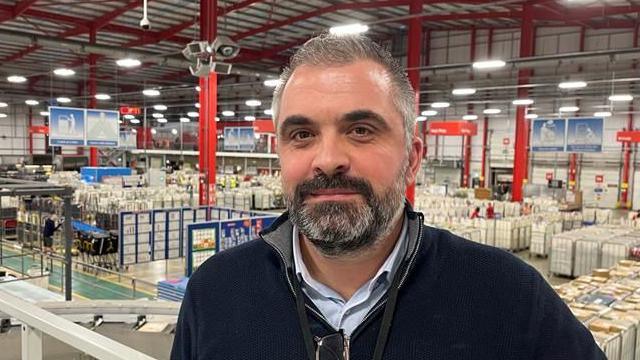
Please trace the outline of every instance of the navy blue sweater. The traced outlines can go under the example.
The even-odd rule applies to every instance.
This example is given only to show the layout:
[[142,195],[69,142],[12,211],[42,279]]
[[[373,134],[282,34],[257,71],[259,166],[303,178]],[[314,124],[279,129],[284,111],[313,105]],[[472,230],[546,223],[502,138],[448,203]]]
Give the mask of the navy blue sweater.
[[[426,359],[534,359],[555,360],[578,359],[582,360],[605,359],[588,330],[578,321],[537,271],[507,252],[465,240],[446,231],[424,226],[420,215],[408,209],[410,248],[404,260],[407,267],[405,280],[400,286],[396,309],[384,357],[389,360]],[[285,214],[259,239],[218,254],[205,262],[192,276],[182,305],[170,359],[223,359],[303,360],[307,358],[291,285],[291,225]],[[372,358],[384,307],[377,307],[354,332],[351,339],[351,360],[368,360]],[[313,311],[306,311],[314,336],[324,336],[334,331]],[[306,298],[310,309],[313,304]]]

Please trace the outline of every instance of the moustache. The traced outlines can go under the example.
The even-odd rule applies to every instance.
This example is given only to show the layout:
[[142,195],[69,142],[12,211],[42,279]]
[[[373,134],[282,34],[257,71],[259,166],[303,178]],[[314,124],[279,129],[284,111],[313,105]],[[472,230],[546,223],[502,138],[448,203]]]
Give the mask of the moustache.
[[372,186],[367,180],[360,178],[352,177],[344,175],[328,176],[324,174],[319,174],[312,179],[304,181],[296,187],[296,197],[301,201],[308,196],[320,190],[339,189],[343,189],[355,192],[362,195],[367,199],[372,198],[374,194]]

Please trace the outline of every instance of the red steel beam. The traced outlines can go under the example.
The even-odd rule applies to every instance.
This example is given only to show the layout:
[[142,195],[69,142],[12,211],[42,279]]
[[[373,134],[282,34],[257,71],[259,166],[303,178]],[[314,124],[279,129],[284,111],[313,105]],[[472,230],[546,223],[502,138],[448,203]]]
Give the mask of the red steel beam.
[[[522,201],[523,186],[526,180],[528,163],[528,150],[527,146],[528,132],[528,128],[525,117],[526,109],[524,106],[518,106],[516,113],[515,150],[513,172],[512,195],[512,201]],[[529,57],[534,56],[534,43],[535,45],[533,18],[533,10],[532,5],[525,3],[523,7],[520,42],[520,58]],[[528,84],[531,73],[530,69],[520,69],[519,74],[518,85],[524,85]],[[518,90],[518,98],[526,98],[528,95],[528,89],[521,86]]]
[[[416,17],[409,20],[408,39],[407,67],[415,70],[408,70],[408,77],[412,87],[415,92],[415,108],[417,114],[419,112],[420,88],[420,72],[416,68],[420,66],[422,25],[420,19]],[[409,13],[412,15],[422,13],[422,0],[411,0],[409,7]],[[406,192],[406,198],[412,205],[415,200],[415,182],[407,187]],[[417,127],[411,130],[417,135]]]
[[[88,58],[89,68],[88,88],[89,102],[89,108],[96,108],[96,101],[95,96],[97,92],[97,85],[96,81],[97,71],[97,56],[94,54],[89,54]],[[98,149],[95,147],[90,147],[89,166],[98,166]],[[96,41],[96,32],[93,28],[90,33],[90,43],[95,45]]]
[[[211,72],[208,77],[200,78],[199,82],[201,89],[199,96],[200,105],[199,128],[199,169],[201,177],[199,192],[199,204],[204,205],[215,204],[216,198],[215,194],[216,178],[217,123],[215,119],[217,111],[217,74]],[[200,39],[212,42],[215,38],[217,34],[217,0],[201,0],[200,5]]]
[[[569,157],[569,167],[568,186],[570,190],[575,190],[576,186],[577,164],[577,153],[571,153]],[[585,26],[582,26],[580,30],[579,49],[580,52],[583,52],[585,48],[586,28]],[[578,69],[578,73],[582,73],[583,68],[581,64]]]

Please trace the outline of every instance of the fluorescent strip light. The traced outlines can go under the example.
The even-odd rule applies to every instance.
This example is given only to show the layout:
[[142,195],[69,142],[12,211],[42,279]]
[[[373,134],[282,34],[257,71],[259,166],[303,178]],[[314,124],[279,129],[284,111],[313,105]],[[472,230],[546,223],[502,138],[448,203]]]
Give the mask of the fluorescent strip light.
[[587,83],[583,81],[570,81],[566,82],[561,82],[558,86],[559,88],[564,89],[576,89],[583,88],[587,86]]
[[272,116],[273,114],[273,113],[272,109],[266,109],[263,111],[264,115]]
[[135,116],[131,114],[127,114],[123,116],[123,118],[128,120],[135,119]]
[[8,104],[4,102],[0,102],[0,108],[3,108],[8,107]]
[[102,94],[96,94],[95,97],[98,100],[110,100],[111,98],[112,97],[108,94],[100,93]]
[[427,117],[425,116],[418,116],[417,118],[416,116],[416,121],[419,122],[426,121],[427,119]]
[[477,115],[469,114],[470,115],[465,115],[463,116],[463,120],[471,121],[473,120],[477,120],[478,118],[478,116]]
[[628,102],[633,100],[633,96],[628,94],[621,94],[617,95],[610,95],[608,99],[613,102]]
[[189,123],[191,120],[187,117],[181,117],[180,120],[180,122],[185,123]]
[[64,103],[70,103],[71,101],[71,99],[67,97],[60,97],[56,98],[56,100],[58,103],[66,104]]
[[246,121],[254,121],[256,120],[255,116],[247,115],[249,116],[245,116],[244,119]]
[[612,116],[612,113],[607,111],[608,112],[596,112],[594,113],[594,117],[608,117]]
[[438,114],[438,112],[434,110],[426,110],[421,113],[422,116],[434,116]]
[[485,60],[487,61],[482,61],[474,62],[472,66],[474,69],[481,70],[500,68],[506,66],[506,62],[502,60]]
[[162,104],[158,104],[153,106],[154,110],[159,111],[165,111],[167,110],[167,106]]
[[347,25],[337,26],[331,27],[329,31],[331,34],[340,36],[360,34],[366,32],[370,28],[366,25],[360,24],[349,24]]
[[140,120],[135,118],[134,118],[129,121],[133,124],[139,124],[140,122]]
[[144,89],[142,93],[147,96],[158,96],[160,95],[160,91],[155,89]]
[[36,100],[29,99],[25,101],[25,105],[26,104],[30,106],[35,106],[39,104],[40,103]]
[[485,114],[490,115],[500,114],[502,110],[494,108],[488,108],[490,109],[486,109],[482,112]]
[[431,104],[432,109],[433,108],[447,108],[451,105],[450,104],[449,102],[435,102]]
[[53,72],[55,75],[62,76],[66,77],[75,75],[76,73],[74,70],[66,68],[57,68],[59,69],[55,69]]
[[13,83],[23,83],[27,81],[27,77],[17,75],[7,76],[7,81]]
[[199,113],[194,111],[190,112],[188,112],[187,115],[188,117],[195,118],[199,117]]
[[41,111],[40,114],[42,116],[48,116],[51,114],[47,111]]
[[533,114],[528,114],[524,117],[527,119],[537,119],[538,117],[538,115],[536,114],[531,113]]
[[534,103],[534,100],[528,99],[517,99],[512,101],[512,104],[517,106],[526,105],[530,105]]
[[268,79],[263,82],[264,86],[273,88],[278,86],[280,84],[281,80],[279,79]]
[[255,99],[252,99],[245,101],[245,105],[246,105],[250,107],[257,107],[262,105],[262,102],[259,100]]
[[561,107],[559,108],[559,112],[575,112],[579,111],[579,107],[575,106],[564,106],[566,107]]
[[159,118],[155,120],[159,123],[166,123],[169,121],[165,118]]
[[452,90],[452,94],[454,95],[463,96],[468,95],[472,95],[476,93],[476,89],[472,88],[460,88]]
[[222,111],[222,115],[226,117],[230,117],[235,116],[235,112],[230,110],[224,110],[226,111]]
[[154,113],[153,112],[152,117],[157,119],[165,117],[164,116],[164,114],[160,113]]
[[120,59],[116,61],[116,64],[121,67],[127,68],[131,68],[136,67],[141,65],[141,61],[137,59],[129,58],[123,58],[125,59]]

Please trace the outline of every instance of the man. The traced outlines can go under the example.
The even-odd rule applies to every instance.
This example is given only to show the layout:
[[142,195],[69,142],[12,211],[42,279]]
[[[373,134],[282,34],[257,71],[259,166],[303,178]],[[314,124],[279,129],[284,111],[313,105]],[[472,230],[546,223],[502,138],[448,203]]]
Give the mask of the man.
[[58,229],[59,229],[62,224],[62,222],[56,225],[58,218],[56,214],[53,214],[47,218],[44,225],[43,232],[43,252],[47,254],[53,253],[53,236]]
[[423,217],[404,203],[405,188],[413,182],[420,167],[421,141],[415,134],[414,94],[402,69],[389,53],[364,36],[340,37],[324,34],[304,44],[294,57],[274,95],[273,107],[279,145],[283,187],[288,209],[259,239],[226,251],[211,258],[192,276],[183,302],[172,352],[172,359],[276,359],[281,360],[348,359],[352,360],[463,359],[605,359],[589,332],[574,317],[537,271],[508,253],[464,240],[450,233],[423,225]]

